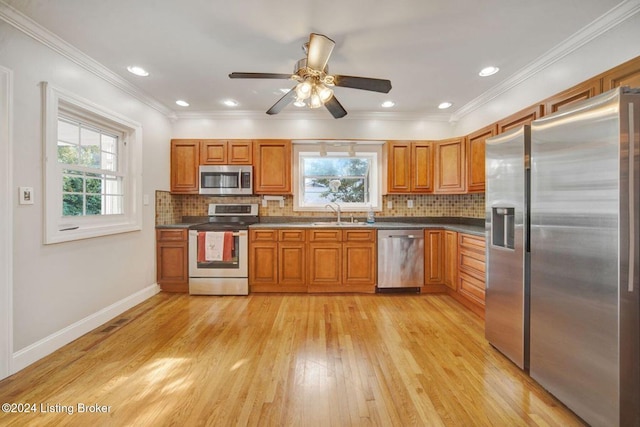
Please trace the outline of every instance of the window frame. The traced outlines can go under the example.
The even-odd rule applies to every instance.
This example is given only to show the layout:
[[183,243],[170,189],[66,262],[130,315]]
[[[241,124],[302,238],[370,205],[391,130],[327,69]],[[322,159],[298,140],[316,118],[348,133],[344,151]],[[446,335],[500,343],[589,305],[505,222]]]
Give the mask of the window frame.
[[372,158],[369,184],[370,202],[364,203],[340,203],[341,211],[346,212],[367,212],[370,208],[376,211],[382,211],[382,188],[383,158],[382,148],[384,142],[374,141],[361,142],[347,141],[294,141],[293,150],[293,185],[295,189],[293,197],[293,211],[326,212],[325,205],[303,205],[304,178],[300,175],[302,171],[301,162],[302,157],[322,157],[321,152],[326,150],[326,156],[349,157],[349,153],[352,147],[356,157],[360,155]]
[[[142,127],[139,123],[86,99],[43,81],[42,86],[43,94],[44,126],[43,132],[44,170],[44,190],[43,194],[44,204],[45,229],[43,235],[45,244],[51,244],[141,230],[142,218],[142,199],[141,195],[142,185]],[[122,202],[123,214],[75,216],[62,216],[62,182],[63,170],[68,169],[66,164],[58,162],[58,118],[78,120],[88,125],[123,136],[118,143],[118,169],[114,174],[122,174],[123,198]]]

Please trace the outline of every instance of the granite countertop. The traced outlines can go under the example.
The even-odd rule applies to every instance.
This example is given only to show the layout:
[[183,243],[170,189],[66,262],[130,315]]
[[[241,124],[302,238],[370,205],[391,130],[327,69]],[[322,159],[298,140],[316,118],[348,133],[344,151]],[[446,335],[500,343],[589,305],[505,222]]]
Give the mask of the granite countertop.
[[[391,229],[419,229],[436,228],[460,232],[480,236],[485,236],[484,220],[471,218],[429,217],[425,218],[415,217],[378,218],[374,224],[367,224],[362,218],[353,223],[348,219],[339,225],[335,224],[335,217],[261,217],[261,222],[250,226],[250,228],[307,228],[311,229],[324,228],[369,228],[378,230]],[[180,228],[187,229],[191,226],[208,222],[206,217],[183,217],[180,223],[161,225],[155,227],[159,229]]]

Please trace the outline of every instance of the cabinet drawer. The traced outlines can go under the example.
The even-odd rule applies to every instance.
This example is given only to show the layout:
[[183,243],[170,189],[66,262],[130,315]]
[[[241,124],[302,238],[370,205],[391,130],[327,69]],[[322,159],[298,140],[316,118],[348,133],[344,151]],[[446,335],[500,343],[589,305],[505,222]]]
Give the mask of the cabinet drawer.
[[459,243],[462,248],[474,249],[483,253],[484,253],[485,249],[485,238],[483,237],[472,235],[460,233],[459,236]]
[[250,242],[265,241],[277,241],[278,234],[277,230],[269,229],[255,229],[250,231]]
[[376,238],[376,234],[375,230],[370,230],[353,229],[349,230],[344,230],[342,235],[343,241],[348,242],[375,242]]
[[297,229],[279,229],[278,232],[278,240],[282,242],[284,241],[291,242],[305,242],[305,230]]
[[459,276],[458,285],[458,292],[468,298],[484,306],[485,302],[485,283],[475,277],[466,274],[461,272]]
[[471,274],[475,276],[479,279],[484,280],[485,274],[485,254],[472,250],[461,248],[459,252],[459,267],[461,271]]
[[157,229],[157,241],[186,241],[188,238],[188,229]]
[[323,229],[321,230],[317,229],[309,230],[309,242],[342,242],[342,230],[336,229]]

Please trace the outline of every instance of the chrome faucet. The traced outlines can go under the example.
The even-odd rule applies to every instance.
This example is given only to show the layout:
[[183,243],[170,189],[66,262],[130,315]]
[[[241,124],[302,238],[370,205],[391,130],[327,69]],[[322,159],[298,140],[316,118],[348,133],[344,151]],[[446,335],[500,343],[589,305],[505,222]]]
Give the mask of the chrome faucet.
[[[330,204],[325,205],[325,208],[329,208],[333,210],[337,215],[337,223],[340,224],[341,222],[341,209],[339,204],[335,202],[328,203]],[[334,206],[335,204],[335,208]]]

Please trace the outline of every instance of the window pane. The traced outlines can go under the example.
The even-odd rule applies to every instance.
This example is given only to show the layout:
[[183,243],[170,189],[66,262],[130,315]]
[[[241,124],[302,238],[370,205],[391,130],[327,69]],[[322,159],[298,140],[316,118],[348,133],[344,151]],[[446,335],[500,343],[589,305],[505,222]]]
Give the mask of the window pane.
[[86,181],[86,193],[101,194],[102,192],[102,181],[101,179],[93,178],[87,178]]
[[102,152],[101,155],[101,168],[105,170],[114,171],[118,170],[117,169],[117,162],[116,155],[114,154]]
[[117,138],[114,137],[109,135],[104,135],[104,133],[101,137],[102,143],[102,151],[116,154],[117,142]]
[[73,165],[78,164],[79,154],[78,150],[79,148],[78,146],[68,145],[63,145],[66,143],[62,143],[58,142],[58,161],[61,163]]
[[79,145],[79,130],[77,124],[70,123],[64,120],[58,120],[58,146],[61,142],[74,145]]
[[119,177],[111,177],[107,176],[105,182],[105,188],[104,193],[110,195],[123,195],[122,184],[122,179]]
[[100,215],[102,212],[102,196],[98,195],[86,195],[86,215]]
[[123,196],[104,196],[105,203],[105,207],[104,214],[123,214]]
[[83,214],[83,195],[65,194],[63,196],[63,216],[78,216]]
[[327,156],[323,157],[311,156],[301,156],[302,168],[303,175],[301,179],[303,183],[303,193],[301,199],[303,206],[322,206],[329,202],[334,202],[366,205],[370,203],[370,189],[369,189],[371,161],[370,157]]
[[67,176],[63,176],[63,192],[74,192],[79,193],[83,192],[83,179],[80,177]]

